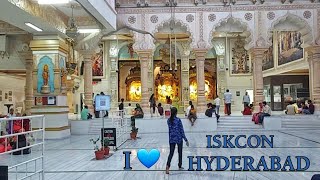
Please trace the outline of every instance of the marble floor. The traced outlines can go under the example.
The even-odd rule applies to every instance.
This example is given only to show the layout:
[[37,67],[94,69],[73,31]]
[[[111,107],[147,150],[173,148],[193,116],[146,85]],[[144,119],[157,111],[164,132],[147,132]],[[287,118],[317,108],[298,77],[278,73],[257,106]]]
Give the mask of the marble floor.
[[[289,156],[305,156],[309,158],[311,162],[310,168],[304,172],[274,172],[252,171],[248,172],[222,171],[178,171],[177,164],[177,149],[172,161],[172,170],[170,175],[166,175],[164,171],[167,157],[169,152],[168,137],[168,133],[153,133],[139,134],[139,138],[135,141],[129,140],[116,151],[111,151],[112,155],[106,159],[98,161],[94,159],[94,153],[92,145],[89,140],[93,135],[74,135],[69,138],[61,140],[50,140],[46,141],[45,161],[45,180],[101,180],[114,179],[143,180],[174,179],[179,180],[198,179],[245,180],[249,179],[270,180],[305,180],[310,180],[313,174],[320,174],[320,131],[314,130],[266,131],[260,130],[233,130],[223,130],[210,133],[187,133],[186,135],[191,145],[183,148],[183,167],[188,170],[188,160],[187,156],[203,155],[208,156],[251,156],[258,161],[261,156],[279,156],[282,158]],[[206,148],[207,143],[206,134],[237,135],[274,135],[274,147],[251,149],[247,148],[243,149],[225,149],[221,148],[217,149],[210,149]],[[149,169],[143,166],[139,161],[136,154],[138,150],[143,148],[148,150],[154,148],[160,151],[160,158],[156,164]],[[36,155],[38,151],[33,151],[31,155],[15,156],[8,158],[0,156],[0,162],[16,162]],[[124,171],[124,158],[123,151],[131,151],[131,165],[133,169],[130,171]]]

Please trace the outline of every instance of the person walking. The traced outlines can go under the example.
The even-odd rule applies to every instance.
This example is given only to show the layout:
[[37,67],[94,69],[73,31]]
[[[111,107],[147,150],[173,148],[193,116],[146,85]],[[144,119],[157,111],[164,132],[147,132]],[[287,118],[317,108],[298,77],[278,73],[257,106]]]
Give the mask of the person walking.
[[178,145],[179,162],[178,163],[179,170],[183,170],[184,169],[182,166],[182,156],[183,140],[185,141],[187,146],[189,146],[189,143],[185,135],[183,126],[180,118],[177,117],[177,109],[176,107],[172,107],[171,110],[171,115],[167,122],[169,130],[169,139],[170,151],[167,162],[166,170],[166,174],[169,174],[169,171],[171,163],[172,158],[174,154],[176,144],[177,145]]
[[229,91],[229,90],[228,88],[224,94],[224,98],[225,104],[226,113],[227,115],[231,115],[231,109],[232,95]]
[[216,111],[216,114],[220,115],[219,114],[220,103],[220,99],[219,96],[217,96],[214,101],[216,108],[215,107]]
[[250,102],[250,95],[249,97],[248,93],[247,91],[243,97],[243,104],[245,109],[247,106],[249,106]]

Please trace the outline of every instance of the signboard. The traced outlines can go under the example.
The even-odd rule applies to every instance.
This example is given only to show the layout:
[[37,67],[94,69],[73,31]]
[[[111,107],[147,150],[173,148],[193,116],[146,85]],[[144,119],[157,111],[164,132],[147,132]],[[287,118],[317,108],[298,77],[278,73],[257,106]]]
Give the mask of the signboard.
[[95,98],[95,107],[96,111],[109,111],[111,108],[111,97],[108,95],[97,95]]
[[3,180],[8,180],[8,166],[0,166],[0,179]]
[[116,146],[116,128],[101,128],[101,137],[106,138],[104,139],[109,139],[109,146]]

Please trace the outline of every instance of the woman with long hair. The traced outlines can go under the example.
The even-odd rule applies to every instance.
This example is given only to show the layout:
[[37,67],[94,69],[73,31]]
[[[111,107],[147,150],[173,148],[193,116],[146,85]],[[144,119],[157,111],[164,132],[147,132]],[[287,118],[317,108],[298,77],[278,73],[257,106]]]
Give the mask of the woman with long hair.
[[169,130],[169,137],[170,151],[167,162],[166,170],[166,174],[169,174],[169,170],[172,158],[174,154],[176,144],[178,147],[179,161],[178,164],[179,170],[181,170],[183,169],[182,164],[182,154],[183,140],[185,141],[187,146],[189,146],[189,143],[185,135],[182,123],[180,118],[177,117],[177,109],[176,107],[172,107],[171,110],[171,115],[167,122]]
[[156,101],[154,95],[153,93],[149,99],[150,111],[152,107],[153,112],[152,110],[151,117],[154,113],[155,114],[156,105]]

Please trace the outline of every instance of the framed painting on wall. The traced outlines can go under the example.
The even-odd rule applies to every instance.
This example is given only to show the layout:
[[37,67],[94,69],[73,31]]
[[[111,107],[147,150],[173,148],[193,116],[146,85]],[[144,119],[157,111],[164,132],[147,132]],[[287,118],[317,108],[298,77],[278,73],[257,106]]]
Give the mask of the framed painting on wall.
[[5,93],[5,99],[8,99],[8,93]]
[[12,102],[12,97],[9,97],[9,102]]
[[274,63],[273,48],[273,38],[272,36],[272,41],[271,45],[268,49],[268,50],[264,52],[263,63],[263,68],[262,66],[263,71],[266,70],[274,68]]
[[230,63],[230,74],[233,75],[250,75],[251,73],[251,64],[248,52],[247,51],[244,47],[245,47],[245,39],[238,35],[236,38],[230,39],[229,44],[230,49],[229,54],[230,60],[229,65]]
[[0,96],[0,103],[2,100],[2,96]]
[[285,31],[281,32],[277,32],[277,43],[278,49],[277,47],[278,53],[278,65],[282,65],[287,63],[302,59],[304,57],[303,53],[303,49],[301,46],[303,43],[302,36],[300,32],[288,31]]
[[0,89],[0,97],[2,95],[2,91]]
[[94,54],[92,57],[92,73],[93,79],[101,79],[105,77],[105,66],[103,54],[103,45],[100,46],[100,50],[99,52]]
[[9,96],[12,96],[13,93],[11,92],[13,91],[9,91]]

